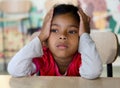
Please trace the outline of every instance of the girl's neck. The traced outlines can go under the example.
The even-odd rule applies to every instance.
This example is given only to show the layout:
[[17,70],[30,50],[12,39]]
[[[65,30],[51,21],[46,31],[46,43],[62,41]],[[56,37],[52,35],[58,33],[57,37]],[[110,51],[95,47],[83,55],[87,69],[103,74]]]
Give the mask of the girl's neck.
[[68,67],[72,60],[72,57],[66,58],[58,58],[54,57],[56,63],[59,69],[59,71],[61,74],[65,74],[66,71]]

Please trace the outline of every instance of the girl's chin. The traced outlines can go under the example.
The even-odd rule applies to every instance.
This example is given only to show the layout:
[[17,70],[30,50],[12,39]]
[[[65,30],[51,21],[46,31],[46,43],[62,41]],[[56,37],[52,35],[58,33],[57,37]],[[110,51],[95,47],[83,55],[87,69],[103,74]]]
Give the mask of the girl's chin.
[[65,58],[71,57],[71,55],[63,54],[57,53],[60,55],[55,55],[55,57],[63,59],[62,58],[66,59]]

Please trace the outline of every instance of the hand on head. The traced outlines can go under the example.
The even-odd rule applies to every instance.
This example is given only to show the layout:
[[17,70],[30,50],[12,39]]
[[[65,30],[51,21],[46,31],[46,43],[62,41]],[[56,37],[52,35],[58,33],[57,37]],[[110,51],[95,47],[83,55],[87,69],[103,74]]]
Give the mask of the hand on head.
[[53,14],[53,7],[46,15],[44,19],[43,24],[40,35],[39,36],[39,40],[40,38],[41,42],[46,42],[47,38],[48,39],[50,32],[50,28]]
[[79,33],[80,37],[83,33],[90,33],[90,17],[86,15],[80,6],[81,6],[79,1],[78,4],[79,2],[78,7],[79,11],[78,11],[80,18],[80,27],[79,30],[80,28]]
[[[50,34],[50,29],[53,16],[53,9],[54,11],[53,7],[46,15],[44,20],[41,32],[39,36],[39,38],[41,41],[42,42],[46,42],[46,41],[48,38]],[[85,14],[80,6],[80,3],[78,6],[78,13],[80,17],[80,21],[79,30],[79,36],[80,36],[84,33],[90,33],[90,17]]]

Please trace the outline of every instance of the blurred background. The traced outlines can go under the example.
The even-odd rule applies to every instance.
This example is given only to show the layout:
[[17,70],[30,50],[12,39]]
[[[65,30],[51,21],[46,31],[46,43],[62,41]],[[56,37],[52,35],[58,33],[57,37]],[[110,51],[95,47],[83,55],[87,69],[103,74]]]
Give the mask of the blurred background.
[[[0,0],[0,74],[8,74],[7,71],[7,65],[10,60],[12,56],[26,44],[31,40],[29,39],[32,34],[37,31],[40,31],[43,21],[44,17],[46,13],[53,5],[61,3],[68,3],[73,4],[77,6],[78,5],[77,0]],[[80,4],[83,9],[85,13],[91,17],[91,30],[102,31],[110,31],[116,34],[117,35],[119,40],[120,40],[120,0],[79,0],[81,4]],[[113,64],[113,76],[116,77],[120,77],[120,56],[119,58],[120,53],[119,51],[119,55],[118,55],[116,60]],[[106,68],[104,65],[104,70],[102,76],[106,76]]]

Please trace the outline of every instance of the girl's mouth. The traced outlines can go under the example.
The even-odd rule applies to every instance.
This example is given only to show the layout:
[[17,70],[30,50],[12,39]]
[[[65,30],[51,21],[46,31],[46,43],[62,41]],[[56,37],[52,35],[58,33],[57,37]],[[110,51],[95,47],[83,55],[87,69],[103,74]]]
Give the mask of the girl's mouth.
[[58,47],[56,48],[63,49],[61,50],[66,49],[68,48],[68,46],[64,44],[60,44],[56,46]]

